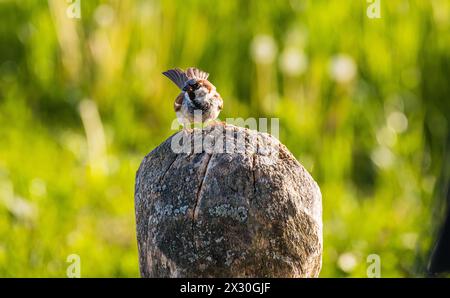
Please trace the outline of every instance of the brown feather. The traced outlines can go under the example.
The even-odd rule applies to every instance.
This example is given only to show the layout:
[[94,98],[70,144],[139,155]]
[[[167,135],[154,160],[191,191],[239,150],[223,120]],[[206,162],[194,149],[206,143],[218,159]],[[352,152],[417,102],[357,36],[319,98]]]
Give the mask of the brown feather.
[[197,82],[199,83],[203,86],[208,89],[208,92],[210,92],[215,88],[214,85],[207,80],[206,79],[202,79]]
[[215,96],[214,96],[218,101],[219,99],[219,103],[218,107],[220,111],[221,110],[223,109],[223,100],[220,95],[220,94],[216,92]]
[[174,104],[174,108],[175,112],[177,112],[181,110],[183,100],[184,96],[184,92],[181,92],[177,97],[175,100]]
[[209,73],[206,72],[194,67],[191,67],[186,70],[186,74],[189,79],[199,79],[207,80],[208,76],[209,78]]

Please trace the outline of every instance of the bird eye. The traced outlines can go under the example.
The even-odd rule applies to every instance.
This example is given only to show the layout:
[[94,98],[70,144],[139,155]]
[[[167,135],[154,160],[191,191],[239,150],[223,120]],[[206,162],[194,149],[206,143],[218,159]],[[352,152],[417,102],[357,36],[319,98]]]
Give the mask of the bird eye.
[[196,89],[200,88],[200,84],[197,82],[195,82],[192,86],[194,90],[198,90]]

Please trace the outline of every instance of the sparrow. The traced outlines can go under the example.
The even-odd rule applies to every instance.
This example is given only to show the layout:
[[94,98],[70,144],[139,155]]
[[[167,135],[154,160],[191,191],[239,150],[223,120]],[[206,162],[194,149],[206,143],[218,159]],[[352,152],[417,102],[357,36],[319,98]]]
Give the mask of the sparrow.
[[[223,101],[215,86],[208,80],[209,74],[195,67],[191,67],[184,71],[180,68],[170,69],[162,73],[167,77],[181,89],[181,93],[176,98],[174,104],[174,109],[179,122],[185,126],[190,126],[191,123],[202,121],[200,122],[202,123],[216,119],[223,107]],[[198,117],[194,117],[195,113],[197,115],[201,115],[201,119],[197,119]]]

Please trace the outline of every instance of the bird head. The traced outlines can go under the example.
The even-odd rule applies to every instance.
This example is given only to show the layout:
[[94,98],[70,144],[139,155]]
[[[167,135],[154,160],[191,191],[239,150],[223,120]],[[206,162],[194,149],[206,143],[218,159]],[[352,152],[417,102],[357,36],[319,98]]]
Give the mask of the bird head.
[[200,88],[201,86],[199,82],[196,78],[191,78],[193,79],[190,79],[186,82],[184,88],[183,86],[182,90],[187,92],[188,91],[194,91]]
[[207,99],[213,89],[213,85],[208,81],[205,79],[201,79],[193,78],[188,80],[182,90],[188,93],[189,96],[192,101],[195,98],[199,99],[197,100]]

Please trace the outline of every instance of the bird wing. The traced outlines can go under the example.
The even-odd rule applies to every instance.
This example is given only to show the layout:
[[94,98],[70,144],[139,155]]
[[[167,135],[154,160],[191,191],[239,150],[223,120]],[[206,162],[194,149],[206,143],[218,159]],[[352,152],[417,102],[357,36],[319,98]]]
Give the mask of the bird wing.
[[219,110],[222,110],[223,108],[223,100],[219,93],[216,92],[216,94],[214,96],[218,102],[218,106]]
[[182,105],[184,96],[184,92],[181,92],[177,97],[174,103],[174,108],[175,112],[177,112],[181,110]]
[[191,67],[186,70],[186,74],[189,79],[202,79],[207,80],[208,76],[209,78],[209,73],[206,72],[194,67]]
[[174,69],[170,69],[162,73],[164,75],[170,79],[173,82],[182,90],[185,85],[185,84],[189,79],[185,72],[181,69],[180,68],[176,68]]

